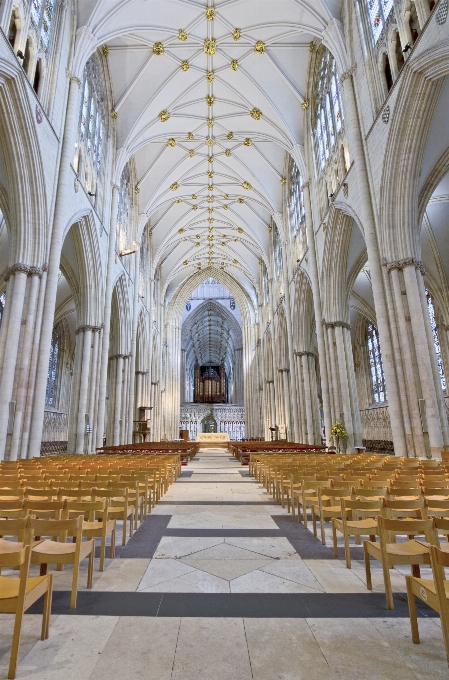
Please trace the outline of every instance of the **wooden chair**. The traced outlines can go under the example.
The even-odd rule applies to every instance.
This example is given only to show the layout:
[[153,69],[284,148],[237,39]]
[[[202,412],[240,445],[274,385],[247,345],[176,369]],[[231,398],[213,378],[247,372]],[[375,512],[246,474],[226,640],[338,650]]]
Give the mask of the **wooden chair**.
[[449,554],[441,550],[436,546],[431,546],[431,562],[433,579],[424,579],[412,576],[406,576],[406,583],[412,638],[413,643],[419,644],[420,640],[416,607],[415,597],[419,598],[440,615],[441,625],[446,652],[447,661],[449,665],[449,583],[445,577],[444,567],[449,567]]
[[326,488],[328,489],[332,486],[330,481],[314,481],[310,482],[305,482],[302,486],[300,492],[294,492],[298,503],[298,522],[301,522],[301,506],[302,508],[304,528],[307,528],[307,510],[313,506],[311,505],[318,503],[318,492],[319,488]]
[[386,497],[383,507],[383,515],[390,519],[412,519],[410,518],[419,519],[426,518],[425,502],[424,498],[412,500],[403,499],[399,500],[391,500]]
[[[109,505],[108,514],[110,518],[123,521],[122,540],[122,545],[125,546],[127,538],[127,522],[129,519],[129,526],[130,538],[133,534],[134,518],[135,508],[134,504],[130,504],[128,487],[103,489],[94,487],[92,490],[92,498],[109,499]],[[101,517],[101,512],[97,515]]]
[[325,522],[332,521],[333,518],[340,518],[341,512],[341,500],[344,499],[350,500],[353,492],[353,487],[334,488],[326,489],[318,488],[318,504],[313,504],[311,508],[312,513],[313,533],[317,537],[317,528],[315,523],[319,517],[321,538],[322,544],[325,545]]
[[[389,570],[397,565],[410,565],[414,576],[420,576],[419,565],[430,564],[430,553],[428,547],[410,538],[414,536],[424,534],[428,543],[432,545],[439,545],[433,519],[418,520],[412,519],[402,520],[388,519],[379,515],[378,520],[378,528],[379,542],[371,541],[364,541],[364,552],[367,589],[372,590],[370,559],[372,557],[382,563],[387,606],[390,610],[394,609],[393,595]],[[408,540],[401,542],[391,542],[397,536],[407,536]]]
[[[48,639],[49,631],[52,597],[53,581],[53,574],[30,577],[29,572],[32,546],[28,545],[19,548],[17,543],[11,543],[16,547],[15,551],[7,552],[0,548],[0,568],[7,567],[20,567],[20,578],[9,576],[0,576],[0,613],[15,613],[15,618],[8,676],[11,680],[15,679],[19,652],[23,619],[24,613],[44,594],[44,602],[41,635],[41,640]],[[22,520],[26,524],[28,520]]]
[[[371,541],[375,541],[375,536],[378,535],[378,528],[377,517],[381,511],[383,500],[377,500],[366,501],[362,500],[350,500],[342,498],[341,501],[341,509],[340,518],[336,517],[332,518],[332,526],[334,555],[338,558],[337,535],[337,531],[343,534],[344,542],[346,565],[349,570],[351,567],[351,561],[349,541],[349,537],[353,536],[360,539],[361,536],[369,536]],[[349,512],[353,519],[347,520]]]
[[138,526],[139,512],[139,505],[140,507],[140,521],[143,521],[143,499],[141,495],[140,496],[139,482],[136,480],[124,482],[110,481],[108,488],[114,490],[114,489],[121,493],[125,486],[128,490],[128,503],[134,505],[134,530],[137,530]]
[[[60,535],[60,541],[45,539],[32,549],[31,563],[41,564],[41,575],[46,575],[48,564],[64,565],[69,564],[73,565],[73,573],[70,603],[70,608],[76,608],[79,568],[80,564],[87,556],[89,560],[87,580],[87,588],[91,588],[93,584],[93,573],[95,549],[95,543],[93,539],[83,542],[82,538],[83,518],[79,516],[77,519],[65,520],[52,520],[30,519],[31,537],[38,536],[51,536]],[[68,536],[73,537],[76,541],[72,543],[65,542]]]
[[[82,536],[90,539],[101,538],[100,553],[100,562],[99,571],[104,571],[104,566],[107,536],[111,535],[111,558],[115,558],[116,530],[116,519],[108,519],[109,507],[109,499],[104,500],[82,501],[67,501],[65,505],[64,514],[64,519],[69,519],[74,516],[82,515],[83,519]],[[97,515],[102,517],[101,521],[98,521]]]

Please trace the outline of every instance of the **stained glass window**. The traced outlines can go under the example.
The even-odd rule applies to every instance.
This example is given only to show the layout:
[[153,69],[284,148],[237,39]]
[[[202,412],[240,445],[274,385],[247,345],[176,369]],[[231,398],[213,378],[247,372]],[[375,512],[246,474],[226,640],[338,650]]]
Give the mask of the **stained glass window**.
[[384,25],[392,10],[394,4],[393,0],[367,0],[369,20],[375,44],[377,42],[382,32]]
[[305,217],[304,198],[302,188],[302,179],[298,168],[295,162],[291,160],[288,193],[288,206],[287,204],[291,229],[293,234],[297,234],[301,223]]
[[120,181],[117,206],[117,231],[119,251],[123,250],[127,245],[131,206],[130,179],[130,173],[128,164],[126,164],[123,170]]
[[336,141],[338,132],[342,129],[343,111],[337,73],[335,60],[329,52],[325,50],[322,56],[319,68],[317,94],[316,99],[317,105],[315,117],[315,127],[316,151],[319,162],[319,168],[322,169]]
[[46,51],[48,51],[50,41],[52,24],[54,12],[54,4],[53,0],[32,0],[31,5],[31,20],[41,41],[41,47]]
[[47,378],[47,384],[45,406],[55,406],[55,387],[57,375],[59,346],[59,336],[56,326],[53,329],[50,352],[49,364]]
[[367,331],[367,342],[371,379],[373,388],[374,402],[378,404],[385,402],[387,397],[385,384],[385,380],[378,330],[375,324],[369,321]]
[[425,288],[429,318],[433,337],[435,351],[440,378],[443,391],[447,390],[446,389],[446,380],[445,376],[443,363],[441,355],[441,348],[439,340],[438,331],[435,316],[435,311],[433,303],[432,298],[427,288]]
[[274,257],[276,276],[279,277],[283,266],[283,258],[282,254],[281,237],[276,226],[274,229]]
[[101,169],[103,154],[104,128],[104,100],[100,67],[96,55],[90,58],[85,67],[83,79],[82,96],[79,118],[79,141],[84,144],[88,155],[91,161],[91,165],[99,173]]

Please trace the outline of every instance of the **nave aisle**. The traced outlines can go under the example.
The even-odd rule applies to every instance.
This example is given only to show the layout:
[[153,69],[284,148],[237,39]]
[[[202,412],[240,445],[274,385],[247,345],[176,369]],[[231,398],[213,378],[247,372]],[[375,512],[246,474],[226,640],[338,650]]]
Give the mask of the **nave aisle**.
[[[374,593],[366,591],[361,549],[354,547],[353,570],[347,570],[342,558],[334,559],[329,535],[325,546],[288,515],[226,450],[200,450],[114,561],[109,560],[105,573],[95,572],[96,581],[92,591],[80,590],[77,609],[69,613],[66,600],[70,571],[57,572],[50,639],[37,642],[41,617],[35,613],[26,616],[17,678],[39,680],[122,680],[140,677],[150,680],[380,680],[447,679],[447,667],[438,617],[420,618],[421,646],[412,645],[406,600],[397,595],[395,611],[387,612],[381,572],[373,562]],[[11,639],[11,617],[0,617],[1,651],[0,677],[5,679]],[[403,592],[404,576],[395,570],[392,577],[394,590]],[[86,582],[82,573],[80,587]]]

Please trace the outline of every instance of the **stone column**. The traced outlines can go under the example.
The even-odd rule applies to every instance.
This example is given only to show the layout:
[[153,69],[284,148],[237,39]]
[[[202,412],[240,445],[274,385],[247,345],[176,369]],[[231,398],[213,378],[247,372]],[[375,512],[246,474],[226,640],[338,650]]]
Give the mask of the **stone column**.
[[9,314],[8,323],[6,330],[6,346],[8,349],[8,354],[5,353],[2,369],[0,385],[0,460],[4,460],[8,423],[10,410],[9,407],[12,397],[16,365],[21,331],[22,317],[27,279],[29,267],[21,264],[16,264],[10,271],[10,275],[14,277],[13,286],[9,303],[13,312]]
[[91,364],[92,368],[90,374],[90,387],[88,403],[89,423],[92,429],[87,438],[88,442],[87,453],[95,453],[96,441],[97,408],[98,402],[99,371],[98,360],[99,347],[101,346],[101,335],[102,327],[92,327],[92,342],[93,346],[92,351],[92,360]]
[[116,224],[118,193],[119,189],[117,185],[113,185],[112,190],[111,210],[109,224],[108,256],[104,303],[103,324],[104,326],[100,359],[100,374],[98,404],[98,412],[96,429],[97,433],[97,448],[102,446],[105,423],[108,359],[110,338],[111,308],[112,295],[114,280],[115,253],[116,235]]
[[134,382],[135,378],[136,360],[137,334],[139,303],[138,293],[139,289],[139,268],[138,251],[132,256],[134,259],[133,267],[134,277],[133,304],[133,314],[131,338],[131,346],[129,363],[130,365],[128,383],[128,412],[127,435],[126,443],[132,442],[133,421],[136,417],[134,400],[135,396]]
[[325,339],[325,331],[323,324],[319,278],[318,265],[310,197],[310,182],[306,182],[302,186],[304,198],[307,237],[309,252],[309,259],[310,275],[313,298],[318,349],[319,355],[321,384],[326,437],[327,442],[329,443],[332,424],[331,402],[327,368],[327,357]]
[[66,224],[66,208],[67,192],[72,191],[74,176],[71,164],[73,158],[75,137],[77,129],[77,118],[79,110],[78,99],[80,83],[78,78],[68,74],[69,80],[69,89],[59,170],[55,207],[49,252],[47,280],[46,284],[42,323],[36,374],[35,390],[29,442],[29,457],[39,456],[42,436],[43,418],[48,367],[58,282],[61,252]]
[[397,353],[398,363],[403,371],[403,379],[404,390],[402,391],[404,402],[402,410],[407,417],[406,432],[408,447],[407,456],[426,457],[425,447],[418,404],[419,397],[415,378],[415,371],[416,363],[413,357],[413,349],[410,341],[404,305],[405,298],[402,294],[398,267],[386,266],[392,283],[393,301],[395,307],[398,338],[394,345]]
[[[304,381],[305,403],[305,417],[307,425],[307,443],[314,444],[314,427],[312,411],[312,396],[310,372],[310,368],[309,357],[315,358],[312,352],[304,351],[299,353],[302,369],[302,373]],[[315,404],[316,409],[319,404]]]
[[131,359],[130,355],[123,355],[123,378],[121,392],[121,407],[120,418],[121,422],[120,429],[120,444],[124,444],[127,443],[127,436],[128,430],[127,431],[128,412],[129,414],[128,405],[128,396],[129,376],[131,363],[130,359]]
[[389,322],[389,317],[383,281],[378,242],[362,135],[354,91],[353,74],[356,68],[355,64],[341,76],[341,81],[344,99],[345,121],[345,128],[348,137],[350,152],[353,159],[358,181],[358,201],[362,211],[363,229],[371,275],[371,280],[375,304],[377,327],[378,327],[388,394],[389,410],[395,450],[395,454],[399,456],[406,456],[406,447],[404,425],[395,365],[396,359],[393,352]]
[[42,274],[42,270],[34,268],[29,273],[28,281],[29,281],[27,300],[27,306],[26,315],[23,320],[25,323],[23,334],[21,350],[18,365],[18,375],[16,395],[16,405],[13,431],[10,445],[9,460],[16,460],[20,449],[23,421],[25,413],[26,401],[33,335],[36,317],[37,295],[39,288],[39,280]]
[[20,452],[20,458],[26,458],[28,453],[28,447],[33,401],[37,361],[38,357],[39,341],[41,329],[44,298],[46,283],[46,266],[44,266],[42,276],[40,280],[39,291],[37,298],[37,305],[34,331],[32,341],[28,378],[28,383],[26,389],[26,401],[22,432],[22,438]]
[[428,318],[423,318],[422,309],[415,266],[404,266],[403,272],[413,333],[414,344],[423,398],[425,402],[426,419],[428,427],[430,450],[433,458],[441,458],[441,452],[445,443],[443,437],[436,391],[425,327],[429,323]]
[[79,454],[84,452],[85,444],[86,422],[85,418],[88,400],[89,386],[89,378],[91,371],[91,356],[92,334],[93,326],[83,326],[77,329],[77,333],[82,337],[81,368],[78,401],[76,421],[76,432],[75,453]]
[[120,354],[112,358],[116,359],[116,370],[115,383],[113,411],[111,408],[111,413],[113,420],[111,429],[113,434],[113,440],[112,444],[116,446],[120,444],[120,429],[121,409],[122,399],[123,377],[123,364],[124,356]]

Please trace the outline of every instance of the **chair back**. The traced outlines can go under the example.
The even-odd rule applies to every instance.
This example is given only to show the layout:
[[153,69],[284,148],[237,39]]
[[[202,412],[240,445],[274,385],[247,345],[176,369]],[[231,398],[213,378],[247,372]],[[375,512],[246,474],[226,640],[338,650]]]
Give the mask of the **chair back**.
[[0,537],[17,537],[18,541],[29,544],[30,540],[29,530],[30,526],[28,518],[22,518],[18,519],[0,519]]

